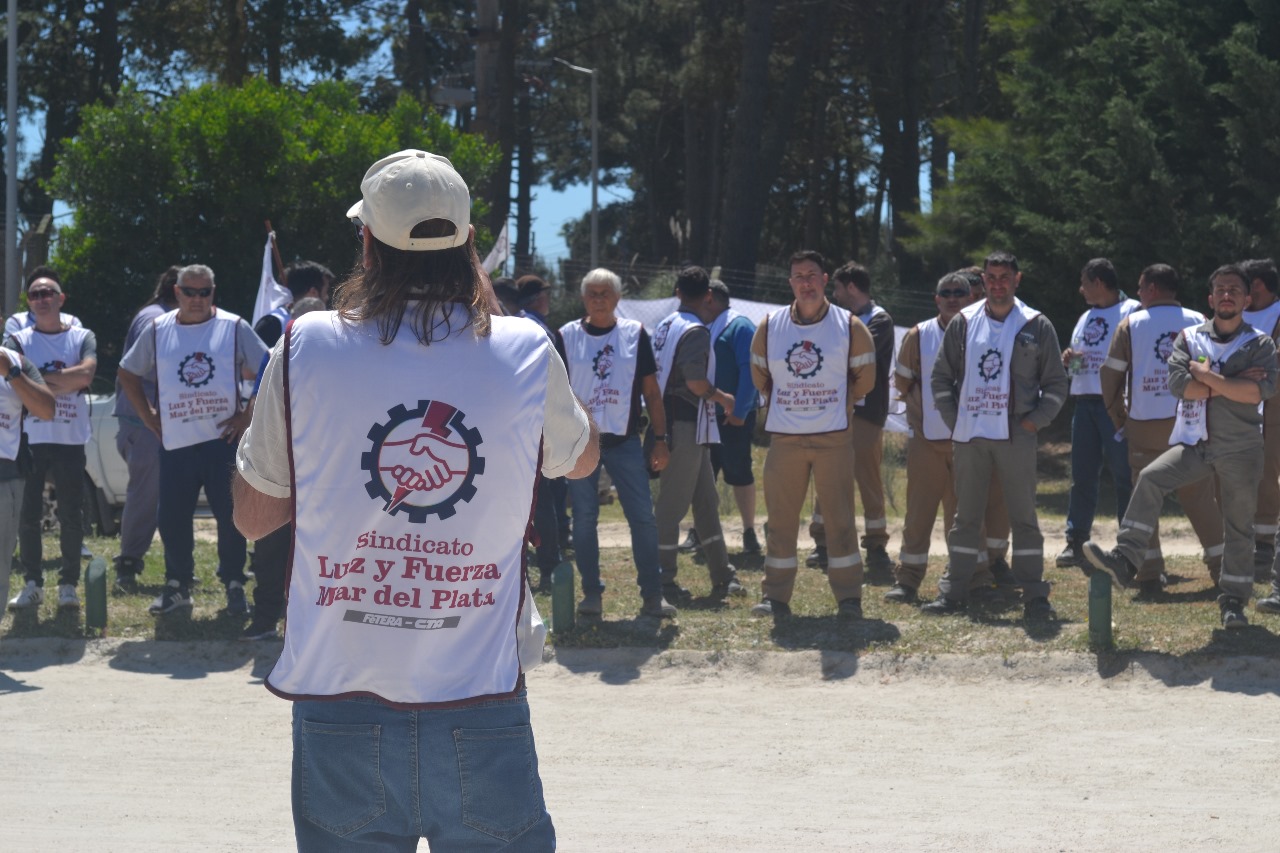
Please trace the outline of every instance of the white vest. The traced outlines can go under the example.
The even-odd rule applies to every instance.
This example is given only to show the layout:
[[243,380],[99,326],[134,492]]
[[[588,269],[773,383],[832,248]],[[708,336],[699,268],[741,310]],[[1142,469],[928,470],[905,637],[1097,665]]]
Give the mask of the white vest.
[[586,331],[582,320],[567,323],[560,328],[564,343],[571,387],[595,421],[601,433],[622,436],[627,434],[631,416],[632,392],[638,361],[638,352],[643,326],[639,321],[619,318],[614,328],[604,335],[594,336]]
[[[53,420],[44,420],[33,416],[27,419],[24,427],[31,444],[85,445],[90,440],[91,430],[87,398],[83,392],[56,395]],[[74,326],[56,334],[41,333],[32,326],[27,326],[13,334],[13,338],[42,374],[53,372],[79,363],[82,344],[88,331],[80,326]]]
[[958,403],[958,411],[953,440],[964,443],[976,438],[1009,440],[1009,417],[1011,402],[1011,363],[1017,334],[1040,313],[1016,299],[1013,308],[1002,322],[995,322],[987,314],[985,300],[965,308],[961,312],[966,318],[965,372]]
[[[35,326],[35,316],[29,311],[22,311],[11,314],[4,324],[6,334],[11,335],[24,328]],[[80,326],[81,322],[78,317],[64,313],[60,313],[60,322],[65,326]]]
[[1079,367],[1071,373],[1070,395],[1098,395],[1102,393],[1099,371],[1106,359],[1112,338],[1121,320],[1140,307],[1140,303],[1132,299],[1124,299],[1107,308],[1091,308],[1079,317],[1071,338],[1071,348],[1080,358]]
[[163,314],[154,323],[158,405],[163,445],[168,451],[222,438],[217,424],[233,415],[238,407],[239,372],[236,363],[239,316],[219,308],[211,319],[198,324],[179,324],[176,310]]
[[[1208,332],[1202,328],[1183,332],[1191,360],[1197,360],[1203,357],[1209,361],[1211,369],[1220,372],[1222,367],[1236,351],[1249,342],[1267,335],[1252,328],[1244,330],[1231,341],[1226,343],[1219,343],[1213,340]],[[1181,444],[1193,446],[1209,439],[1207,416],[1208,400],[1184,400],[1178,401],[1177,416],[1169,440],[1171,446]],[[1223,484],[1230,488],[1232,484]]]
[[1258,330],[1268,335],[1274,335],[1280,322],[1280,299],[1278,299],[1265,309],[1254,311],[1250,310],[1243,312],[1244,321]]
[[943,339],[945,330],[936,317],[917,326],[920,351],[921,376],[919,380],[922,398],[923,420],[923,437],[929,440],[942,440],[951,438],[951,432],[938,410],[932,394],[931,377]]
[[1168,388],[1168,360],[1178,333],[1185,328],[1201,325],[1205,322],[1204,316],[1198,312],[1177,305],[1161,305],[1136,311],[1129,315],[1130,343],[1131,349],[1128,418],[1139,421],[1165,420],[1175,416],[1178,402]]
[[284,649],[266,681],[271,691],[290,699],[363,695],[416,707],[510,695],[521,687],[518,630],[524,593],[524,537],[531,513],[542,439],[548,371],[554,349],[542,328],[523,318],[493,317],[491,336],[479,338],[454,317],[454,334],[423,347],[405,324],[390,345],[380,343],[376,323],[354,325],[342,322],[334,312],[315,312],[296,318],[286,341],[284,359],[295,524]]
[[[11,461],[17,458],[21,440],[23,403],[8,380],[0,384],[0,458]],[[22,367],[22,355],[7,348],[0,348],[9,360],[11,365]]]
[[[690,330],[703,324],[693,316],[677,310],[659,323],[655,330],[653,341],[657,363],[657,381],[662,393],[666,393],[667,381],[670,377],[679,343]],[[696,429],[696,443],[701,444],[717,444],[721,442],[715,414],[715,404],[709,400],[704,399],[699,401]],[[714,338],[709,345],[707,379],[714,388]]]
[[767,432],[786,434],[817,434],[843,431],[849,427],[847,408],[850,351],[849,342],[851,317],[847,310],[830,304],[826,317],[818,323],[807,325],[795,324],[789,307],[775,311],[766,320],[768,328],[766,352],[772,387],[766,424]]

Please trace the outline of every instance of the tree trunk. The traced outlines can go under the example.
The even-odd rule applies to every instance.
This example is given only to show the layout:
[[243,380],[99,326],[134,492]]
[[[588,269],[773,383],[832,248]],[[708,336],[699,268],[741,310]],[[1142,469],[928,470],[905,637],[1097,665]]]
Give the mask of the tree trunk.
[[523,86],[519,97],[517,126],[519,139],[518,148],[519,153],[517,177],[516,208],[516,239],[514,245],[515,264],[514,268],[518,274],[532,269],[533,248],[530,241],[532,226],[532,189],[538,180],[533,137],[533,125],[530,94],[527,86]]
[[227,30],[225,61],[220,81],[231,86],[241,86],[248,76],[247,40],[248,36],[245,6],[245,0],[222,0]]
[[487,196],[491,209],[487,224],[496,237],[510,213],[512,160],[516,143],[515,89],[516,83],[515,62],[519,49],[523,15],[521,0],[500,0],[502,14],[497,63],[496,131],[494,141],[499,145],[500,159],[488,183]]
[[404,9],[404,18],[407,30],[402,68],[403,78],[401,82],[404,89],[421,103],[425,104],[429,102],[430,92],[430,83],[427,71],[427,27],[424,17],[424,0],[407,0]]
[[476,0],[475,92],[475,113],[471,130],[482,135],[490,142],[496,141],[498,126],[499,80],[499,0]]

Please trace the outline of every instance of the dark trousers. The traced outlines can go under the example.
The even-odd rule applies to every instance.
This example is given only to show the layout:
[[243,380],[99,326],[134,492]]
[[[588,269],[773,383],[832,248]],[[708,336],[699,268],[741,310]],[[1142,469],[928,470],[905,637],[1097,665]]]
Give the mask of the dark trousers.
[[287,522],[282,527],[259,540],[255,543],[252,562],[256,581],[253,597],[254,602],[255,618],[265,621],[278,620],[283,613],[285,601],[285,582],[294,526]]
[[538,475],[537,502],[534,519],[534,526],[539,538],[539,543],[536,548],[536,562],[543,583],[549,583],[552,571],[562,560],[559,544],[559,523],[557,509],[557,492],[562,483],[562,478],[550,479]]
[[166,579],[189,585],[194,577],[194,545],[193,516],[202,486],[217,523],[218,577],[224,584],[234,581],[245,582],[246,541],[233,524],[230,482],[235,466],[236,446],[219,438],[175,450],[162,449],[160,467],[160,497],[158,525],[165,552]]
[[59,585],[78,585],[81,572],[81,551],[83,543],[82,510],[86,458],[84,445],[32,444],[31,449],[34,460],[34,471],[26,477],[19,528],[20,561],[26,581],[32,581],[43,587],[42,564],[42,543],[43,493],[46,476],[52,477],[57,499],[57,516],[60,527],[61,563]]

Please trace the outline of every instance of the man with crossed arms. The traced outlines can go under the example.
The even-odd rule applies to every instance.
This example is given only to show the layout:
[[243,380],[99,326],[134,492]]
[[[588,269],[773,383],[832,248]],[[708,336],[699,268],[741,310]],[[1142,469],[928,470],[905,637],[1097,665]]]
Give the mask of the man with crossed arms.
[[[1142,306],[1119,323],[1100,374],[1103,401],[1116,430],[1124,432],[1128,442],[1129,466],[1135,477],[1168,449],[1178,401],[1169,389],[1167,362],[1178,334],[1184,329],[1201,325],[1206,320],[1202,314],[1182,306],[1176,298],[1179,281],[1177,271],[1165,264],[1153,264],[1142,271],[1136,291]],[[1204,549],[1204,559],[1215,582],[1220,571],[1223,549],[1221,520],[1212,477],[1177,490],[1177,496]],[[1157,524],[1136,576],[1140,598],[1151,599],[1162,593],[1166,582]]]

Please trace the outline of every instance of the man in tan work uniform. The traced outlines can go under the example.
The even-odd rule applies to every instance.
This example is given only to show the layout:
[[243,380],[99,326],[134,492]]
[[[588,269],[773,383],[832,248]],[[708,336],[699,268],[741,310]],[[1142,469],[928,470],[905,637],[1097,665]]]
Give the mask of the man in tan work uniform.
[[[1256,582],[1265,583],[1272,579],[1272,562],[1275,555],[1274,542],[1280,529],[1277,522],[1280,517],[1280,402],[1273,398],[1265,401],[1263,422],[1264,450],[1262,477],[1259,487],[1254,525],[1255,547],[1254,565]],[[1250,308],[1243,313],[1245,321],[1258,330],[1280,342],[1280,278],[1274,261],[1270,259],[1256,259],[1242,262],[1241,266],[1249,280]]]
[[765,427],[772,439],[764,466],[765,501],[769,519],[762,601],[752,608],[753,615],[787,618],[797,569],[796,548],[800,517],[811,475],[827,518],[828,578],[842,619],[860,619],[863,569],[853,512],[853,447],[850,433],[853,404],[871,390],[875,381],[875,346],[864,323],[826,299],[825,259],[815,251],[799,251],[790,258],[790,284],[795,298],[789,309],[776,311],[760,324],[752,342],[751,366],[753,381],[768,406]]

